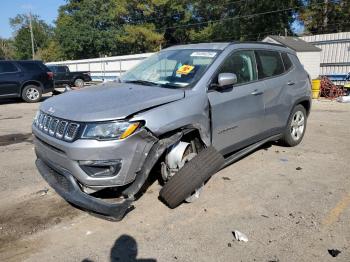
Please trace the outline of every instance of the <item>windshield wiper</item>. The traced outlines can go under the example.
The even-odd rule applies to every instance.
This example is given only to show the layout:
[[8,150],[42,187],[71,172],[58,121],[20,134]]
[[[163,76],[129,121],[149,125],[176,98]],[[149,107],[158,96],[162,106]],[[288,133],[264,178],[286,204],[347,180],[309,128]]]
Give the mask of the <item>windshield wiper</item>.
[[152,86],[158,86],[158,84],[150,81],[142,80],[128,80],[130,81],[125,81],[125,83],[132,83],[145,85]]
[[181,85],[173,83],[166,83],[161,85],[164,87],[169,88],[175,89],[174,88],[176,89],[177,88],[184,88],[188,85]]

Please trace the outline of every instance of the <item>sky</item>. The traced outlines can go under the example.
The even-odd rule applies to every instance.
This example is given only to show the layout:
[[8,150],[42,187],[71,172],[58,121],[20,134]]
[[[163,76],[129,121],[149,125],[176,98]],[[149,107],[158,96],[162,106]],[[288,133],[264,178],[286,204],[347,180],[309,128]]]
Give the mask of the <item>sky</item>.
[[52,24],[57,17],[58,13],[58,6],[65,4],[66,0],[0,0],[0,37],[4,38],[8,38],[12,36],[12,30],[9,24],[9,18],[15,17],[18,14],[28,13],[30,10],[34,14],[39,15],[39,17],[47,22],[47,23]]

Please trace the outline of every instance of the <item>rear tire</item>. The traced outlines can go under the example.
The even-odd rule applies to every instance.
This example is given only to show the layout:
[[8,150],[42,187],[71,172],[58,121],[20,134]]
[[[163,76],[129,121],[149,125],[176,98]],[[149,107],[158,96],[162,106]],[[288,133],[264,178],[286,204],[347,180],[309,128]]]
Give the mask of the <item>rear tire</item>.
[[170,208],[174,208],[181,204],[184,200],[190,196],[194,191],[202,186],[205,181],[206,181],[224,165],[224,159],[222,155],[216,151],[212,146],[208,148],[204,149],[200,152],[192,159],[183,166],[163,187],[160,192],[160,197]]
[[33,85],[28,85],[27,87],[26,85],[22,91],[22,99],[27,102],[30,103],[34,103],[39,102],[42,96],[42,91],[40,87]]
[[74,86],[80,88],[84,87],[84,80],[80,78],[76,78],[78,79],[75,79],[74,84]]
[[293,147],[299,144],[302,140],[304,136],[307,124],[307,114],[305,109],[302,105],[298,104],[300,105],[295,106],[292,112],[288,121],[287,126],[283,135],[283,137],[280,141],[285,145],[291,147]]

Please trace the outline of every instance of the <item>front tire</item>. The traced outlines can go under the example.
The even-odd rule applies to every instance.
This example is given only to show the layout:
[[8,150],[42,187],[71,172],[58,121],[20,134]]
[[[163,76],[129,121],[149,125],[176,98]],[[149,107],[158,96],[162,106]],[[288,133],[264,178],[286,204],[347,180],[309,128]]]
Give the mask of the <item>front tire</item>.
[[182,167],[163,187],[160,192],[160,197],[170,208],[174,208],[181,204],[185,200],[193,194],[198,188],[202,187],[205,182],[216,172],[222,167],[224,163],[224,159],[222,155],[216,151],[213,147],[209,147],[202,150],[193,158]]
[[305,108],[301,105],[296,105],[293,110],[291,114],[285,131],[282,139],[280,140],[282,141],[284,145],[291,147],[298,145],[302,140],[304,136],[306,128],[307,122],[307,114]]
[[42,92],[40,87],[33,85],[29,85],[25,87],[22,92],[22,99],[27,102],[30,103],[34,103],[39,102],[42,96]]

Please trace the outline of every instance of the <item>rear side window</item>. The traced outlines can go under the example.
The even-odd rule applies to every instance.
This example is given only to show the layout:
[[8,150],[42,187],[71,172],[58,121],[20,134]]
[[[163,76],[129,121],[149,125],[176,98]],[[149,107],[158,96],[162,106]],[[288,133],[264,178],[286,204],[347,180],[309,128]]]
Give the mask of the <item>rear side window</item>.
[[60,73],[65,73],[67,71],[66,67],[62,66],[58,66],[57,68],[56,66],[56,71]]
[[284,71],[284,66],[279,52],[272,51],[258,50],[260,51],[256,51],[257,60],[258,64],[258,75],[259,79],[275,76],[282,74]]
[[55,72],[57,71],[55,66],[47,66],[50,71]]
[[285,69],[285,71],[287,71],[291,68],[292,68],[293,65],[287,53],[283,53],[281,54]]
[[41,67],[38,63],[34,62],[19,62],[19,63],[25,70],[30,71],[43,71],[43,67]]
[[17,72],[18,70],[16,66],[11,62],[7,61],[0,61],[0,73],[6,73]]

